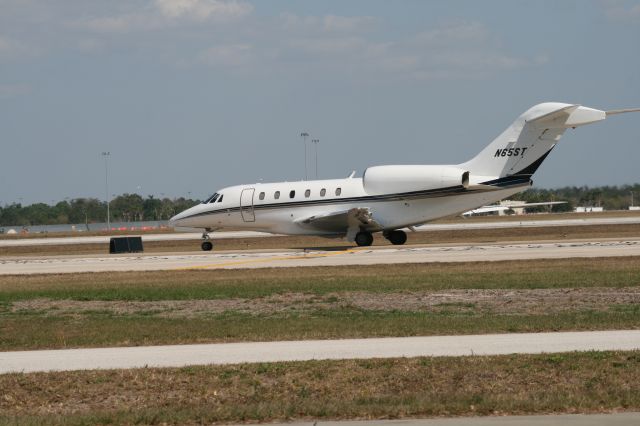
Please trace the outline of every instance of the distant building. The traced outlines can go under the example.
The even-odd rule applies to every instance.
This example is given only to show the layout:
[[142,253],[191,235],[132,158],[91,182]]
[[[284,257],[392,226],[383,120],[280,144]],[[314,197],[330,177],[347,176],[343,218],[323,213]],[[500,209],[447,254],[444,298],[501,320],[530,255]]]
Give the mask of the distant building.
[[600,212],[601,212],[605,211],[603,207],[583,206],[579,206],[575,208],[575,212],[580,213]]
[[634,211],[640,211],[640,206],[631,206],[630,205],[629,210]]

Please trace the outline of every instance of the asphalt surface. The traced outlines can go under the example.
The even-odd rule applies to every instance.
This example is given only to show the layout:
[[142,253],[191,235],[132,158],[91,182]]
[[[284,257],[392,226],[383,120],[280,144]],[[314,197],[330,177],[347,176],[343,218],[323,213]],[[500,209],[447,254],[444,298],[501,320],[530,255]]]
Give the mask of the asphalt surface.
[[488,244],[408,246],[391,246],[330,250],[265,250],[247,251],[142,255],[92,255],[0,258],[0,275],[19,274],[94,272],[116,271],[188,270],[193,269],[236,269],[276,267],[359,265],[412,263],[490,261],[536,259],[623,256],[640,256],[640,239],[619,240],[614,239],[584,241]]
[[290,341],[132,347],[27,351],[0,352],[0,374],[14,372],[32,372],[154,367],[179,367],[191,365],[226,364],[333,359],[355,359],[436,356],[454,356],[551,353],[578,351],[629,350],[640,349],[640,330],[499,334],[448,336],[402,337],[359,339]]
[[[481,229],[523,228],[536,227],[577,226],[598,225],[636,224],[640,222],[640,214],[636,217],[626,217],[592,218],[553,220],[490,221],[484,222],[469,221],[446,224],[426,224],[415,228],[418,232],[423,231]],[[23,238],[0,239],[0,247],[46,245],[94,244],[99,243],[109,243],[110,236],[79,236],[71,237]],[[202,232],[181,232],[177,233],[143,234],[142,237],[145,242],[159,241],[197,240],[201,238]],[[211,239],[251,238],[275,236],[274,234],[252,231],[223,231],[210,233]]]
[[[640,413],[634,412],[622,412],[624,413],[600,414],[588,414],[535,415],[525,416],[494,416],[426,419],[380,420],[352,421],[326,421],[294,422],[282,424],[288,426],[494,426],[553,426],[557,425],[570,426],[635,426],[640,425]],[[278,423],[271,426],[280,426]]]

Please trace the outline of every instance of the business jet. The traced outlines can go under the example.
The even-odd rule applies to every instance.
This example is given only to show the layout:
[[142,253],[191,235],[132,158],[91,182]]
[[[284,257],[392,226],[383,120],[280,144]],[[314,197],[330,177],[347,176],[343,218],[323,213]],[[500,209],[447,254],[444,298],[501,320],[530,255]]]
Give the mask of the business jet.
[[567,129],[601,121],[611,115],[640,110],[634,109],[603,111],[575,104],[555,103],[543,103],[532,107],[521,115],[501,134],[472,159],[463,163],[452,165],[381,165],[367,168],[361,178],[354,177],[355,173],[344,179],[249,184],[222,188],[200,204],[186,210],[171,218],[170,226],[203,229],[202,249],[206,251],[213,249],[208,233],[225,228],[244,229],[279,234],[342,237],[361,246],[370,246],[373,241],[373,233],[379,232],[393,244],[400,245],[406,243],[407,235],[404,230],[443,217],[461,213],[493,203],[525,190],[532,185],[532,176],[552,150]]

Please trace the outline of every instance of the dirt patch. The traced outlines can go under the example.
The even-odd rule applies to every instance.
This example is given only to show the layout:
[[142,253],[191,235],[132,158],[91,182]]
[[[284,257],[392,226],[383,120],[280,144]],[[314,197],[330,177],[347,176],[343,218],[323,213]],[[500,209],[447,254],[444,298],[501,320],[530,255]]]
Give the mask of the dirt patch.
[[465,289],[430,292],[401,292],[385,293],[351,292],[316,295],[301,293],[285,293],[250,299],[239,298],[216,300],[123,301],[87,301],[36,299],[13,302],[8,310],[13,313],[43,313],[48,316],[89,314],[99,312],[115,315],[155,315],[168,318],[218,315],[227,312],[236,312],[255,315],[274,315],[286,313],[306,314],[321,310],[353,309],[368,311],[382,311],[474,313],[508,314],[515,315],[547,314],[583,310],[605,311],[616,305],[640,305],[640,287],[613,288],[590,288],[544,289]]

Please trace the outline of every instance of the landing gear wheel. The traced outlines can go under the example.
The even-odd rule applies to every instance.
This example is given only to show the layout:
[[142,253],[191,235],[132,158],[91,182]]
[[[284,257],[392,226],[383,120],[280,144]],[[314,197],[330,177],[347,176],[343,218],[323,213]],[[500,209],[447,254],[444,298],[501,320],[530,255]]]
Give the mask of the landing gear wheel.
[[201,245],[202,250],[205,251],[211,251],[213,248],[213,243],[209,241],[203,241]]
[[362,231],[357,233],[355,237],[355,241],[358,246],[370,246],[373,242],[373,236],[370,232]]
[[389,232],[384,236],[394,245],[404,245],[407,239],[407,235],[404,231],[398,230],[394,230]]

